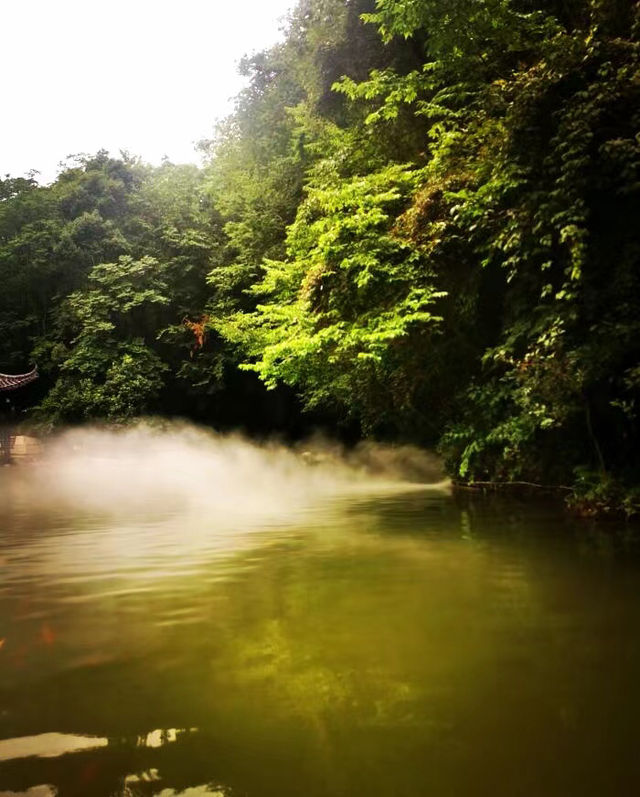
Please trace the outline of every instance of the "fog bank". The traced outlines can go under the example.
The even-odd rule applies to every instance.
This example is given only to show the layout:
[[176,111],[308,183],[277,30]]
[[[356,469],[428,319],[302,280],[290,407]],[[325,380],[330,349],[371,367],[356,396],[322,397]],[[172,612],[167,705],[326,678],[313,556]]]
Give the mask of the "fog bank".
[[306,509],[317,502],[346,495],[416,489],[428,486],[446,489],[438,459],[429,453],[409,446],[395,447],[368,443],[349,450],[316,438],[292,448],[275,442],[258,444],[238,435],[223,435],[184,424],[168,424],[160,430],[145,423],[119,430],[87,428],[69,430],[47,441],[36,461],[19,469],[22,498],[35,506],[57,504],[113,514],[143,511],[202,513],[224,520],[278,516]]

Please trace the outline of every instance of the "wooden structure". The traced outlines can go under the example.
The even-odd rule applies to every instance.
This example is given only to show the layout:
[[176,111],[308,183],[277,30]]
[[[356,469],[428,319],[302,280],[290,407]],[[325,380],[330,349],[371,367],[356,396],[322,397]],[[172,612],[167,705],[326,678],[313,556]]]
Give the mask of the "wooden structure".
[[38,374],[37,367],[34,367],[30,372],[17,375],[0,374],[0,392],[13,390],[21,387],[33,381],[38,378]]
[[[13,375],[4,374],[0,373],[0,393],[15,390],[37,379],[38,375],[37,366],[29,372],[23,374]],[[11,429],[9,425],[2,425],[0,428],[0,464],[10,464],[12,447],[15,440],[15,434],[11,434]]]

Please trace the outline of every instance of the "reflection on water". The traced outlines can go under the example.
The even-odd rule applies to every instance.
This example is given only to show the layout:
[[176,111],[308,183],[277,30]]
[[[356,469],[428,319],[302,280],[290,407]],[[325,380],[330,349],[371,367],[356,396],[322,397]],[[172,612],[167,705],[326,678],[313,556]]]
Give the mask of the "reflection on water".
[[[54,757],[87,750],[95,750],[110,744],[110,740],[105,738],[56,733],[44,733],[34,736],[21,737],[0,740],[0,761],[7,761],[19,758],[37,757],[46,758]],[[128,742],[134,746],[156,748],[175,741],[185,733],[194,733],[196,729],[157,729]],[[124,744],[122,739],[116,739],[115,744]]]
[[45,784],[32,787],[23,792],[7,791],[1,791],[0,793],[1,797],[56,797],[57,793],[57,789],[53,786]]
[[[156,793],[161,797],[229,797],[230,792],[212,784],[204,784],[194,787],[189,787],[184,790],[177,791],[173,789],[163,789],[159,792],[150,792],[148,786],[160,780],[157,770],[151,770],[140,775],[130,775],[125,778],[125,785],[122,794],[126,797],[134,797],[140,795]],[[19,792],[11,791],[0,791],[0,797],[57,797],[60,793],[55,786],[45,784],[32,787],[24,791]]]
[[[181,511],[155,503],[132,514],[83,505],[6,501],[0,530],[0,794],[62,795],[217,795],[221,797],[387,797],[628,795],[640,788],[636,746],[640,703],[640,572],[635,550],[617,551],[616,534],[573,525],[554,509],[501,501],[470,502],[440,491],[411,489],[374,495],[330,493],[280,518],[254,516],[249,526],[208,511]],[[25,470],[0,472],[4,495],[24,495]]]
[[108,739],[56,733],[45,733],[40,735],[0,740],[0,761],[4,761],[35,756],[47,758],[85,750],[92,750],[108,745]]

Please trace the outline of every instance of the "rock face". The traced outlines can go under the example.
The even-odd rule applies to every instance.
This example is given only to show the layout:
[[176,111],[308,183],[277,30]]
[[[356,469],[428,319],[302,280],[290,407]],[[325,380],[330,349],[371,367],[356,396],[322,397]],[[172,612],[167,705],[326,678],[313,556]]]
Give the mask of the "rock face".
[[14,390],[33,381],[38,378],[37,366],[29,372],[24,374],[14,375],[0,374],[0,392],[3,391]]

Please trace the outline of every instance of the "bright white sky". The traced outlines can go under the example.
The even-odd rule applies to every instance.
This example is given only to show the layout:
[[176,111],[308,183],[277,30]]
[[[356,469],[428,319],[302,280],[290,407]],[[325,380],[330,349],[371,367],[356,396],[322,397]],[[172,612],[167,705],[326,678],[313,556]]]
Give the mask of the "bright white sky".
[[32,168],[41,171],[40,182],[54,180],[59,162],[72,153],[93,153],[102,147],[116,154],[122,149],[157,164],[164,155],[176,162],[199,162],[193,143],[210,135],[215,121],[232,110],[231,99],[244,84],[236,72],[237,61],[245,54],[264,49],[281,38],[282,19],[296,0],[107,0],[0,0],[0,45],[3,73],[0,131],[0,175],[20,176]]

